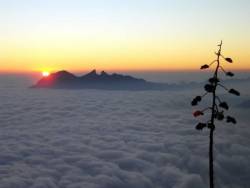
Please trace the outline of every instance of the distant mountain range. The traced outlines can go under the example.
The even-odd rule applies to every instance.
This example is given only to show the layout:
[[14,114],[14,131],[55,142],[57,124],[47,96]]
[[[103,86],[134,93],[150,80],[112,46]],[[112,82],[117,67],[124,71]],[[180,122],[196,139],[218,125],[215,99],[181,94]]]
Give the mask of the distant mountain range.
[[36,84],[31,87],[34,88],[43,88],[66,89],[95,89],[118,90],[163,90],[176,87],[176,85],[172,85],[163,83],[159,83],[149,82],[143,79],[136,78],[131,76],[118,74],[114,73],[113,74],[109,74],[103,71],[99,74],[97,74],[96,70],[92,70],[92,71],[82,76],[77,76],[67,71],[63,70],[52,74],[39,80]]
[[[39,80],[35,85],[31,86],[31,88],[42,88],[65,89],[94,89],[117,90],[174,90],[189,89],[201,87],[206,83],[204,82],[200,83],[196,82],[184,83],[175,84],[161,83],[152,82],[137,78],[128,75],[124,75],[113,73],[114,74],[109,74],[103,71],[99,74],[94,70],[82,76],[77,76],[67,71],[63,70],[52,74]],[[227,84],[228,83],[240,85],[245,84],[249,85],[250,81],[250,76],[249,78],[224,80],[223,82]]]

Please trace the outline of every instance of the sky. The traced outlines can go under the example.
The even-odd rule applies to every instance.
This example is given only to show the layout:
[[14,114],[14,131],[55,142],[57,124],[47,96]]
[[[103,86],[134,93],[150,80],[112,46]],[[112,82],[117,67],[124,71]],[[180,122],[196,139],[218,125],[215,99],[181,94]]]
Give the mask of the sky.
[[0,72],[20,72],[68,70],[77,72],[86,71],[93,69],[111,71],[119,70],[146,71],[198,70],[201,64],[209,63],[215,59],[214,53],[217,49],[217,44],[223,39],[223,55],[232,57],[236,63],[230,65],[225,63],[226,68],[241,70],[250,70],[250,34],[250,0],[244,0],[167,0],[60,0],[0,0]]

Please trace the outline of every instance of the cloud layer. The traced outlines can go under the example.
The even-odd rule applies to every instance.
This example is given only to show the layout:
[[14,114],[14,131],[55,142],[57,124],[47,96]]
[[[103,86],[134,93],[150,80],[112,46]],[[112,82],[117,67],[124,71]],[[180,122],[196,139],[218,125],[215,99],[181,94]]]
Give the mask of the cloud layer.
[[[165,92],[154,91],[140,92],[102,91],[88,90],[78,91],[15,89],[11,88],[7,90],[1,90],[0,131],[0,188],[147,188],[200,188],[207,187],[208,181],[208,161],[207,157],[208,141],[208,131],[199,132],[194,129],[196,121],[191,116],[192,110],[189,105],[193,92]],[[248,125],[249,119],[246,113],[241,113],[243,109],[239,108],[234,113],[242,117],[237,126],[218,125],[215,136],[215,180],[218,187],[240,188],[247,187],[250,183],[250,151],[249,147],[250,141],[250,130]]]

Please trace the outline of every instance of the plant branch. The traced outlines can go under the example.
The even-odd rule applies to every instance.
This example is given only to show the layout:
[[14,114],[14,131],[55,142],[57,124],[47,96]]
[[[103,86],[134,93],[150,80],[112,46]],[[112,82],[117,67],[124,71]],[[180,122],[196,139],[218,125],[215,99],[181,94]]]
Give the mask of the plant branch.
[[[213,135],[215,128],[214,122],[215,120],[216,104],[216,90],[218,83],[216,82],[213,83],[214,89],[212,95],[213,95],[212,102],[212,107],[211,122],[210,133],[209,138],[210,136],[209,149],[209,170],[210,184],[210,188],[214,188],[214,176],[213,159]],[[218,79],[218,72],[220,65],[220,60],[222,44],[222,40],[221,43],[217,46],[219,46],[219,49],[217,53],[216,52],[217,58],[217,65],[214,74],[214,78],[217,79]]]

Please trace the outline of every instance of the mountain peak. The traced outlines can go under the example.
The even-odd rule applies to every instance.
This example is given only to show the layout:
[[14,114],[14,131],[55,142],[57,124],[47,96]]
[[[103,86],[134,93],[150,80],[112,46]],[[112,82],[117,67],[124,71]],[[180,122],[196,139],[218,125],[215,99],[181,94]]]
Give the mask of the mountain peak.
[[75,78],[77,77],[73,74],[65,70],[61,70],[63,71],[59,71],[55,73],[51,74],[51,76],[56,78],[60,77],[61,79],[61,77],[68,78]]
[[70,75],[74,75],[73,74],[65,70],[60,70],[62,71],[59,71],[53,74],[67,75],[66,74]]
[[100,75],[103,76],[107,76],[108,75],[105,71],[101,71]]
[[95,79],[99,76],[94,68],[92,71],[82,76],[82,78],[88,78],[93,79],[94,78]]
[[91,75],[97,75],[96,69],[93,69],[92,71],[87,74]]

